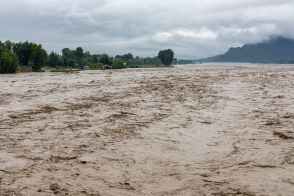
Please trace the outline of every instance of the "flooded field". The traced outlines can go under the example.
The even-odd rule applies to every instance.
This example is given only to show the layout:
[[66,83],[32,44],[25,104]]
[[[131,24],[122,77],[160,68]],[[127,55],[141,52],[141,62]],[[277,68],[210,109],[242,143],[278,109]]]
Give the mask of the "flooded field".
[[129,196],[148,195],[188,195],[294,195],[294,66],[220,65],[191,65],[164,69],[134,69],[118,71],[89,71],[70,73],[34,73],[11,75],[0,75],[0,195],[104,195],[109,196],[124,195]]

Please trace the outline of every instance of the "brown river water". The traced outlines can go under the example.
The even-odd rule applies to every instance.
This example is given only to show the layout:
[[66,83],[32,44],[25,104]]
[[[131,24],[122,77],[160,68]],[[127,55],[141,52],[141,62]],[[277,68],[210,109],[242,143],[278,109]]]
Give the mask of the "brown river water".
[[281,195],[290,196],[294,195],[294,67],[283,65],[210,64],[179,66],[172,68],[112,70],[102,71],[88,71],[68,73],[28,73],[12,75],[0,75],[0,195],[62,195],[151,196],[233,195]]

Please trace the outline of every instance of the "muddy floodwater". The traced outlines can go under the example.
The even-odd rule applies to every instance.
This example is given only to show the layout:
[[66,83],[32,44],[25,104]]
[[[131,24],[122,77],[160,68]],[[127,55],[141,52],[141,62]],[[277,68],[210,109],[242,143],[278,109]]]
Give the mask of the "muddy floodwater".
[[143,69],[132,69],[113,71],[88,71],[68,73],[30,73],[11,75],[0,75],[0,195],[27,195],[31,196],[62,195],[143,196],[242,195],[252,195],[294,196],[294,66],[274,65],[220,65],[197,65],[177,66],[173,68]]

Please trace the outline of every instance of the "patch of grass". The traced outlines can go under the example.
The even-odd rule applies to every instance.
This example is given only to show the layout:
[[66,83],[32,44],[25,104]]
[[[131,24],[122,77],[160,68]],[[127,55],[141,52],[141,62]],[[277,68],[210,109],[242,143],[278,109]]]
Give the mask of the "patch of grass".
[[104,67],[104,65],[99,63],[95,64],[90,64],[89,66],[90,70],[102,70]]
[[129,65],[126,67],[131,68],[154,68],[159,67],[163,67],[165,66],[157,65],[151,65],[145,64],[147,65]]
[[69,67],[58,66],[58,67],[53,68],[49,71],[52,72],[69,72],[73,71],[73,68]]

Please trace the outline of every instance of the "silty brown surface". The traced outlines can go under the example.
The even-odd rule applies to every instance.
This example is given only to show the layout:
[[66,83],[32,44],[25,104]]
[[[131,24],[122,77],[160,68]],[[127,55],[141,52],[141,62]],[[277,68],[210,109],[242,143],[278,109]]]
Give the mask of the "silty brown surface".
[[294,195],[294,68],[290,66],[218,65],[190,65],[164,69],[134,69],[118,71],[88,71],[72,73],[34,73],[11,75],[0,75],[0,195],[135,195],[287,195]]

